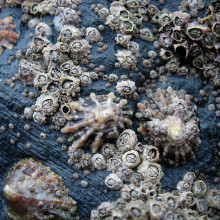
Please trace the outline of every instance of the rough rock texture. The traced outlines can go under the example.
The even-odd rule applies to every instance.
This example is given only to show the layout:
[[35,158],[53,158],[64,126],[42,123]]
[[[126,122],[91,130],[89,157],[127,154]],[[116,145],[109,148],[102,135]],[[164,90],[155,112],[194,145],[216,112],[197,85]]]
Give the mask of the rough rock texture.
[[[0,220],[6,220],[4,212],[5,205],[2,194],[3,184],[8,172],[13,165],[21,159],[27,157],[33,157],[44,162],[44,164],[50,166],[53,171],[62,176],[64,183],[69,189],[70,195],[77,201],[79,219],[89,219],[91,210],[97,208],[98,204],[105,201],[115,201],[119,196],[119,191],[111,191],[105,194],[106,187],[104,181],[109,172],[105,171],[101,171],[93,173],[89,176],[85,176],[83,173],[68,165],[68,154],[61,149],[61,145],[56,142],[58,136],[67,137],[59,132],[53,132],[49,129],[49,125],[45,126],[41,126],[32,121],[24,121],[20,118],[22,115],[25,107],[30,106],[37,101],[24,98],[21,95],[25,87],[21,82],[18,82],[16,92],[10,88],[0,84],[0,124],[5,126],[8,130],[4,133],[0,132],[0,158],[1,164],[0,177]],[[185,89],[188,93],[193,95],[201,101],[198,104],[198,116],[200,119],[200,136],[202,143],[199,148],[196,158],[183,166],[176,168],[162,164],[164,175],[162,182],[162,188],[169,190],[174,189],[177,183],[187,171],[192,171],[197,169],[204,173],[211,184],[217,175],[211,171],[211,166],[216,166],[217,156],[217,148],[215,147],[219,136],[219,131],[216,124],[220,121],[216,119],[215,113],[207,110],[208,105],[214,103],[214,99],[211,94],[208,102],[203,102],[198,90],[203,88],[201,78],[193,78],[189,80],[180,77],[172,76],[171,78],[176,84],[172,85],[168,83],[158,83],[158,86],[165,89],[170,85],[175,89]],[[3,8],[0,17],[14,16],[14,22],[17,26],[16,31],[20,36],[18,42],[12,50],[5,50],[0,58],[0,79],[2,80],[11,78],[14,74],[18,72],[18,60],[14,61],[11,65],[7,65],[8,56],[14,55],[17,50],[27,48],[27,42],[32,41],[28,37],[29,33],[33,33],[34,29],[30,30],[20,21],[22,13],[21,8]],[[94,58],[93,63],[100,65],[104,63],[108,74],[114,73],[119,75],[126,74],[126,70],[113,68],[117,58],[114,55],[121,47],[115,44],[116,33],[110,31],[110,28],[106,27],[104,32],[102,32],[105,42],[109,42],[109,49],[101,53],[97,53],[95,45],[92,51]],[[101,3],[105,6],[109,6],[112,1],[93,0],[95,1],[84,0],[79,9],[82,13],[82,21],[81,26],[96,26],[104,23],[94,12],[89,9],[91,4],[96,4]],[[90,87],[82,89],[82,97],[88,96],[92,92],[99,94],[108,93],[114,89],[105,89],[105,81],[97,81]],[[152,44],[138,39],[137,42],[142,42],[140,45],[140,51],[146,53],[153,48]],[[176,1],[166,1],[165,7],[172,11],[177,10],[180,0]],[[82,179],[89,181],[89,188],[82,188],[80,184]],[[150,72],[143,68],[142,62],[138,62],[137,66],[146,75]],[[79,172],[80,180],[74,180],[71,175],[76,172]],[[28,122],[32,127],[31,131],[26,131],[23,127]],[[141,82],[136,73],[134,79],[137,87]],[[134,101],[129,101],[132,111],[136,111]],[[43,131],[47,136],[47,140],[40,139],[40,135]],[[8,123],[13,123],[15,127],[14,131],[8,128]],[[25,146],[28,141],[33,147],[28,150]],[[16,141],[15,145],[9,144],[10,138]],[[138,100],[140,102],[146,97],[143,93]],[[19,116],[19,120],[12,117],[16,112]],[[151,2],[162,8],[156,0]],[[46,17],[44,20],[52,21],[51,17]],[[53,40],[57,38],[58,33],[54,33]],[[21,138],[16,137],[17,132],[21,133]],[[137,121],[134,121],[134,128],[137,128]],[[28,88],[36,94],[36,89]],[[209,92],[209,85],[204,88]],[[205,1],[206,5],[210,1]],[[206,164],[209,168],[204,168]]]

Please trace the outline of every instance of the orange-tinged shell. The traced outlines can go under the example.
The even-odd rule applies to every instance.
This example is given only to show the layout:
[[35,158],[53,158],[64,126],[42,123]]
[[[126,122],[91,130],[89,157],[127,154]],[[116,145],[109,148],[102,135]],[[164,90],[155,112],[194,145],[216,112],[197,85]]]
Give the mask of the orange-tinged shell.
[[13,17],[5,17],[7,18],[0,19],[0,48],[1,46],[0,54],[4,51],[3,47],[8,48],[6,49],[11,49],[13,48],[16,41],[19,37],[19,34],[18,34],[12,30],[16,28],[16,25],[12,24],[13,20]]

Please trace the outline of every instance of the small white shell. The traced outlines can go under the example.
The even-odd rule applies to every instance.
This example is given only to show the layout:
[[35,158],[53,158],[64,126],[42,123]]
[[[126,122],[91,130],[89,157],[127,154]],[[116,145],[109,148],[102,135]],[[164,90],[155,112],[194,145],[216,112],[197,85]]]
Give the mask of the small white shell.
[[90,27],[86,29],[85,38],[88,42],[92,44],[97,42],[99,41],[101,36],[99,31],[95,28],[94,27]]
[[129,50],[118,50],[116,54],[116,56],[118,60],[123,68],[128,69],[135,70],[136,68],[136,63],[137,63],[136,59]]
[[106,161],[103,155],[101,154],[96,153],[96,154],[93,155],[92,159],[92,163],[94,167],[98,170],[104,170],[106,167]]
[[105,182],[106,186],[111,189],[113,190],[117,190],[121,189],[123,185],[123,181],[115,174],[110,174],[110,175],[106,177]]
[[130,150],[132,151],[129,151],[123,154],[122,158],[122,162],[124,166],[129,168],[133,168],[137,167],[140,162],[140,158],[138,152],[134,150]]

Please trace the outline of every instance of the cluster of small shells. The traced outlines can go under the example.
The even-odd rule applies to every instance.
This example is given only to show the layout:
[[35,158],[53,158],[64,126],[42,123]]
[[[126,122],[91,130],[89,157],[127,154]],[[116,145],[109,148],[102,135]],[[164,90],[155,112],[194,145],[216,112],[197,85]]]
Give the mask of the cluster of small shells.
[[61,9],[68,8],[75,10],[76,10],[79,4],[81,4],[81,0],[64,0],[66,1],[60,0],[3,0],[7,7],[10,7],[21,6],[22,9],[24,13],[25,13],[28,15],[44,15],[48,14],[53,15],[57,15],[58,10],[60,11]]
[[[101,38],[100,32],[95,28],[91,27],[80,29],[75,27],[76,23],[70,23],[70,21],[76,22],[76,19],[67,19],[70,13],[64,13],[64,10],[56,10],[61,13],[57,15],[58,23],[62,26],[56,43],[52,44],[50,40],[52,32],[51,27],[45,23],[41,22],[36,26],[35,37],[31,42],[26,52],[25,59],[20,59],[19,70],[19,78],[27,86],[33,86],[41,92],[34,106],[25,109],[25,115],[27,119],[33,118],[38,124],[45,124],[47,116],[53,115],[52,119],[55,123],[55,128],[58,130],[65,125],[65,121],[64,116],[66,108],[66,104],[79,96],[80,89],[83,87],[90,86],[95,79],[96,81],[99,77],[96,72],[87,72],[86,69],[81,67],[78,63],[86,64],[91,57],[90,52],[93,43],[98,42]],[[71,10],[71,7],[65,7],[65,10]],[[63,16],[62,20],[59,16]]]
[[173,90],[170,86],[165,90],[158,88],[156,92],[152,93],[153,92],[148,91],[147,96],[143,103],[138,103],[137,105],[139,110],[136,114],[136,117],[140,119],[138,131],[143,134],[144,138],[146,142],[154,145],[160,149],[162,154],[162,158],[171,165],[177,166],[184,164],[190,159],[195,157],[195,153],[199,144],[201,143],[199,136],[198,120],[196,113],[197,108],[192,102],[189,95],[187,95],[185,91],[181,90],[179,91]]
[[7,176],[3,190],[4,195],[6,200],[7,208],[6,213],[9,219],[37,219],[41,220],[46,219],[61,219],[65,220],[74,219],[79,219],[75,216],[76,208],[76,203],[68,194],[68,190],[62,181],[62,177],[59,176],[53,172],[52,172],[50,168],[45,166],[40,162],[33,160],[35,159],[29,158],[31,159],[24,159],[15,164],[10,171]]
[[[152,182],[144,177],[140,180],[138,186],[133,183],[124,185],[121,189],[121,198],[114,202],[104,202],[99,205],[97,209],[91,212],[91,220],[100,219],[135,219],[133,220],[142,219],[154,219],[152,220],[168,219],[218,219],[220,211],[220,189],[209,188],[205,181],[199,178],[192,172],[187,172],[184,176],[183,180],[177,184],[177,190],[170,192],[166,192],[160,188],[160,182]],[[150,174],[154,174],[153,170]]]
[[181,76],[187,76],[190,71],[189,66],[183,64],[183,60],[188,60],[191,68],[195,68],[202,71],[204,76],[207,77],[214,86],[219,88],[220,84],[219,65],[219,52],[218,52],[220,43],[219,41],[220,37],[219,26],[220,28],[219,19],[219,15],[218,10],[216,5],[209,6],[208,16],[202,19],[198,17],[198,21],[191,21],[188,13],[180,11],[171,13],[169,12],[161,12],[157,14],[158,19],[157,21],[160,25],[160,33],[159,42],[161,47],[160,54],[161,58],[167,61],[166,68],[167,72],[172,73],[176,73]]
[[116,40],[116,44],[120,45],[126,49],[116,51],[116,56],[121,66],[125,69],[136,71],[139,71],[136,65],[137,61],[136,58],[140,58],[139,48],[139,44],[134,41],[131,41],[132,37],[136,37],[140,36],[140,38],[146,41],[152,42],[154,39],[153,35],[148,28],[143,28],[142,22],[147,22],[149,17],[153,16],[158,10],[157,6],[152,5],[149,0],[145,0],[143,1],[140,0],[136,1],[113,1],[109,9],[102,7],[95,7],[91,8],[99,15],[101,19],[106,19],[106,25],[110,26],[111,29],[117,32]]
[[12,23],[13,21],[13,17],[5,17],[7,18],[0,19],[0,55],[1,55],[5,48],[10,49],[12,49],[13,48],[15,44],[17,39],[19,38],[19,34],[13,31],[16,27],[16,25]]
[[[98,7],[91,7],[101,18],[106,20],[106,24],[110,26],[112,30],[117,31],[116,43],[125,48],[124,50],[118,50],[116,55],[121,67],[129,70],[138,71],[136,58],[143,57],[139,52],[139,44],[131,40],[134,37],[139,37],[143,40],[153,43],[154,49],[160,49],[160,57],[167,62],[165,66],[165,70],[168,74],[175,73],[181,76],[185,76],[189,77],[189,73],[195,73],[201,69],[204,75],[215,87],[219,88],[220,77],[219,74],[219,41],[220,37],[219,32],[219,17],[218,4],[215,0],[209,7],[208,16],[202,19],[198,17],[197,21],[191,21],[189,17],[196,17],[199,10],[205,6],[201,0],[185,0],[181,2],[179,9],[181,11],[170,12],[166,9],[160,10],[148,1],[124,1],[120,0],[112,2],[110,8]],[[148,55],[150,59],[146,59],[142,58],[144,67],[151,68],[157,55],[156,51],[149,51]],[[147,28],[143,27],[143,22],[159,23],[160,28],[153,33]],[[166,80],[164,76],[160,77],[161,74],[158,68],[157,72],[153,69],[150,78],[153,79],[160,78],[160,81]],[[190,66],[185,64],[185,59],[192,63]],[[188,10],[190,10],[191,14],[187,14]],[[178,56],[182,53],[182,59]]]
[[198,17],[198,14],[199,10],[204,8],[204,4],[202,0],[184,0],[183,1],[182,0],[178,9],[180,10],[178,11],[185,12],[191,12],[189,13],[191,17]]
[[159,183],[160,179],[162,178],[163,174],[161,167],[158,163],[156,163],[159,159],[159,151],[155,146],[151,145],[144,145],[138,142],[137,134],[131,129],[125,129],[120,135],[117,140],[116,144],[105,143],[101,149],[101,153],[105,158],[107,170],[113,172],[105,178],[105,183],[107,187],[113,190],[119,190],[123,191],[124,187],[127,185],[123,186],[123,182],[130,182],[131,185],[133,185],[133,188],[140,187],[140,183],[142,180],[150,183],[155,184]]

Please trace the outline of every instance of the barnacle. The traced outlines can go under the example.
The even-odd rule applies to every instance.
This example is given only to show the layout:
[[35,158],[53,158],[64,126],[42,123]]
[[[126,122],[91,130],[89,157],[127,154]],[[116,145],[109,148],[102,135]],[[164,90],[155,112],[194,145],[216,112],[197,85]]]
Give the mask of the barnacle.
[[35,31],[35,36],[38,37],[47,37],[47,38],[51,36],[52,35],[52,31],[50,26],[47,24],[43,22],[41,22],[36,26]]
[[105,182],[106,186],[111,189],[113,190],[117,190],[121,189],[123,185],[123,181],[117,176],[118,175],[113,173],[111,174],[110,175],[106,177]]
[[127,151],[127,152],[123,154],[122,159],[122,163],[125,167],[132,168],[137,167],[137,166],[140,162],[140,160],[138,152],[134,150],[130,150],[132,151]]
[[52,217],[56,219],[78,219],[75,215],[76,209],[76,202],[72,198],[68,196],[68,190],[62,181],[62,178],[55,173],[51,171],[49,167],[44,166],[41,162],[36,161],[33,159],[23,159],[13,166],[8,175],[6,179],[5,184],[3,189],[3,193],[5,197],[7,206],[6,214],[9,219],[41,219],[39,220],[47,219]]
[[204,34],[210,30],[209,28],[199,24],[200,23],[195,22],[191,22],[186,25],[186,33],[192,40],[197,41],[201,40]]
[[77,28],[71,25],[63,25],[61,29],[60,33],[58,37],[58,41],[60,41],[64,43],[71,43],[69,42],[76,39],[80,39],[82,36],[83,35],[79,28]]
[[58,15],[54,17],[54,23],[57,30],[61,30],[62,26],[65,25],[72,25],[76,26],[81,22],[80,18],[78,14],[74,9],[68,7],[62,8],[64,7],[58,7],[56,10],[56,15]]
[[219,38],[220,36],[220,22],[215,22],[212,26],[212,32],[215,36]]
[[35,111],[33,114],[33,118],[35,122],[41,125],[44,124],[46,124],[46,113],[42,111],[43,112]]
[[109,215],[111,211],[112,207],[112,204],[109,202],[104,202],[98,206],[98,212],[100,216],[104,218],[104,217]]
[[165,67],[168,72],[171,73],[177,73],[179,69],[180,63],[178,58],[175,57],[173,58],[167,62]]
[[92,80],[89,72],[84,72],[80,77],[80,83],[83,87],[88,86],[92,84]]
[[156,183],[154,182],[159,182],[163,175],[163,173],[160,165],[156,163],[150,162],[146,160],[145,160],[138,166],[137,171],[142,174],[145,180],[149,182]]
[[66,123],[66,119],[64,117],[63,113],[60,111],[56,112],[52,117],[52,121],[56,124],[55,125],[59,127],[63,127]]
[[181,27],[179,26],[177,26],[173,28],[172,31],[172,39],[178,42],[184,41],[183,40],[183,36],[181,31]]
[[[30,62],[24,59],[23,58],[20,62],[19,67],[19,78],[24,84],[28,86],[32,86],[34,85],[35,77],[36,77],[44,72],[41,67]],[[42,80],[44,79],[39,79]]]
[[149,29],[147,28],[142,28],[144,29],[140,29],[140,35],[141,39],[145,40],[146,41],[152,42],[154,39],[153,35]]
[[106,18],[109,14],[109,10],[108,9],[103,7],[104,8],[101,8],[98,12],[98,16],[99,14],[100,18],[104,20],[105,18],[106,20]]
[[120,151],[124,153],[124,152],[134,149],[135,146],[138,142],[137,135],[134,131],[130,129],[127,129],[123,131],[120,135],[117,140],[117,148],[121,150]]
[[200,56],[196,57],[193,61],[193,65],[199,69],[204,69],[204,60],[203,56]]
[[116,38],[115,39],[117,44],[118,44],[126,48],[127,48],[128,43],[129,43],[132,37],[131,35],[127,35],[117,34]]
[[16,41],[19,37],[19,34],[18,34],[12,30],[16,28],[16,25],[12,24],[13,20],[13,17],[5,17],[7,18],[0,19],[0,55],[4,50],[4,48],[11,49],[13,48]]
[[115,74],[110,74],[108,78],[109,80],[109,82],[114,83],[112,82],[117,82],[118,78],[119,77]]
[[173,52],[168,50],[166,50],[162,48],[160,51],[160,56],[163,60],[167,60],[166,61],[171,59],[173,56]]
[[119,93],[120,95],[125,97],[128,98],[128,97],[134,99],[138,98],[137,97],[136,88],[137,90],[137,88],[134,81],[128,80],[126,81],[117,82],[116,89]]
[[171,15],[168,13],[164,13],[160,15],[158,22],[161,26],[164,26],[166,24],[170,24],[172,20],[171,19]]
[[35,106],[36,104],[36,111],[42,111],[46,114],[50,114],[55,112],[58,107],[58,100],[55,96],[48,94],[41,94],[43,95],[39,96],[37,100]]
[[59,65],[63,63],[67,60],[68,60],[68,54],[64,52],[65,53],[61,52],[60,45],[58,44],[52,45],[54,44],[49,44],[44,48],[42,52],[44,56],[45,63],[48,67],[49,70],[52,66],[56,66]]
[[216,209],[220,210],[220,190],[218,189],[211,189],[207,192],[206,197],[207,198],[205,198],[208,204],[212,207]]
[[115,145],[114,144],[106,143],[105,144],[101,146],[101,154],[107,159],[109,159],[112,155],[113,157],[114,152],[116,149]]
[[91,47],[92,47],[86,39],[78,39],[80,40],[75,40],[70,43],[70,49],[71,57],[74,59],[79,60],[83,57],[87,57],[90,52]]
[[41,88],[46,85],[48,81],[48,77],[47,74],[43,73],[41,74],[40,72],[34,79],[34,87],[38,89]]
[[114,16],[111,14],[109,15],[108,15],[106,19],[106,23],[105,24],[110,26],[111,29],[116,31],[119,32],[120,28],[120,20],[119,18]]
[[125,211],[128,212],[130,218],[133,219],[146,219],[147,217],[147,213],[145,207],[145,203],[141,200],[134,200],[136,201],[131,201],[131,202],[126,204]]
[[125,167],[127,166],[122,166],[121,169],[120,167],[116,173],[119,177],[121,179],[124,181],[129,181],[130,178],[134,172],[132,169]]
[[139,44],[133,41],[130,41],[127,45],[127,49],[133,53],[138,54],[139,52]]
[[182,26],[188,22],[190,18],[190,15],[188,13],[184,13],[180,11],[175,11],[177,12],[172,13],[171,17],[173,22],[176,26]]
[[93,155],[92,159],[92,163],[94,167],[98,170],[104,170],[106,167],[106,161],[103,155],[101,154],[96,153],[96,154]]
[[50,42],[46,37],[42,37],[41,36],[34,38],[32,42],[30,44],[30,48],[34,50],[34,51],[38,53],[42,51]]
[[152,219],[159,218],[157,219],[162,219],[163,216],[165,212],[165,207],[164,207],[162,202],[161,201],[151,200],[149,202],[149,213]]
[[126,20],[122,22],[124,23],[121,24],[121,30],[119,31],[123,34],[129,34],[134,35],[135,31],[135,27],[133,23],[130,21]]
[[141,156],[142,160],[146,160],[152,162],[157,162],[159,159],[159,152],[157,147],[150,145],[144,145],[143,148],[143,152]]
[[70,114],[66,115],[65,118],[69,121],[65,127],[61,131],[64,133],[74,133],[74,136],[78,136],[78,139],[74,140],[72,145],[69,149],[69,153],[75,149],[83,146],[90,136],[95,136],[95,139],[90,145],[92,152],[96,152],[102,143],[102,138],[108,139],[115,138],[119,135],[119,130],[123,129],[127,126],[131,126],[131,121],[129,117],[132,113],[127,107],[127,101],[123,100],[117,99],[113,92],[106,95],[99,95],[91,94],[89,98],[84,100],[80,99],[79,101],[71,102],[69,104],[71,110]]
[[169,163],[169,164],[177,166],[185,163],[190,159],[194,157],[197,148],[200,143],[199,135],[198,122],[199,121],[196,115],[196,107],[192,104],[188,95],[186,95],[182,92],[175,91],[169,86],[167,90],[163,90],[159,89],[154,93],[149,94],[147,100],[143,104],[139,102],[138,107],[139,111],[135,116],[140,119],[138,131],[144,135],[145,140],[147,140],[153,145],[158,147],[162,154],[163,159]]
[[136,61],[137,63],[136,59],[129,50],[118,50],[116,54],[116,56],[118,60],[122,66],[122,67],[126,69],[130,69],[135,70],[136,68]]
[[99,41],[101,36],[99,31],[95,28],[91,27],[90,27],[86,29],[85,38],[88,42],[92,44]]

